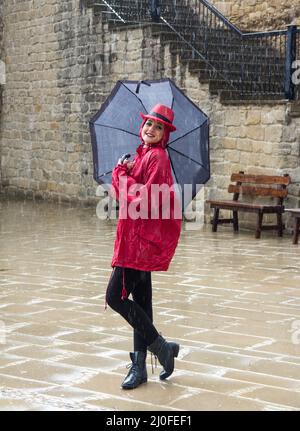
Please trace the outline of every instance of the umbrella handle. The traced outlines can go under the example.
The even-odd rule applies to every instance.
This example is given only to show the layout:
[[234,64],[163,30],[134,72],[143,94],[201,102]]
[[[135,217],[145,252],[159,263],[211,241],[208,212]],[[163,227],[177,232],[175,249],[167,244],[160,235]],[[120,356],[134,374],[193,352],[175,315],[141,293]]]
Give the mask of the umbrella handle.
[[146,82],[147,81],[141,80],[140,80],[137,85],[136,88],[135,92],[138,94],[139,92],[140,87],[142,83],[148,86],[151,86],[151,84]]
[[120,163],[123,164],[125,160],[130,158],[131,156],[131,154],[127,153],[125,154],[123,154],[120,159]]

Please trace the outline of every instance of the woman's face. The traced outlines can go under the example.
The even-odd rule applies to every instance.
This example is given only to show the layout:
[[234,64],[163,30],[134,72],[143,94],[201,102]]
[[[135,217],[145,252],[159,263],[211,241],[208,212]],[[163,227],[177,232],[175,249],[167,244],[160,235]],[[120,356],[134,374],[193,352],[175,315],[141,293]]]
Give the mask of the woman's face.
[[145,143],[145,144],[149,145],[157,143],[161,140],[164,134],[164,124],[158,121],[150,119],[147,119],[142,129],[142,138]]

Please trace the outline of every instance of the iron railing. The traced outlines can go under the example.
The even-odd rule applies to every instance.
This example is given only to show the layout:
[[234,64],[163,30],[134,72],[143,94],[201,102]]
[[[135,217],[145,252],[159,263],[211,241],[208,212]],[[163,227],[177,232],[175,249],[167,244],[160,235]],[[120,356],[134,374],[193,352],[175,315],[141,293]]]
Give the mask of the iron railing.
[[230,92],[230,97],[241,99],[291,99],[299,98],[299,91],[292,79],[294,61],[300,58],[300,30],[295,26],[289,26],[286,30],[262,32],[243,33],[206,0],[121,0],[95,0],[94,6],[111,21],[120,25],[152,22],[156,22],[160,29],[162,39],[169,42],[171,51],[179,54],[181,61],[188,64],[191,69],[198,70],[200,76],[208,78],[212,89]]

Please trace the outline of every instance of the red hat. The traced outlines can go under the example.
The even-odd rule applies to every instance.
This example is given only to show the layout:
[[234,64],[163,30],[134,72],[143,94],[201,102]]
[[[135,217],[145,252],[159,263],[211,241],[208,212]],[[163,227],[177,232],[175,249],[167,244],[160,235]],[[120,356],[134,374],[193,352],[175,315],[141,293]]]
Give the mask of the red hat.
[[152,119],[156,121],[158,121],[162,123],[170,129],[170,131],[175,131],[176,127],[172,124],[174,118],[174,114],[173,110],[166,106],[161,104],[157,104],[152,108],[150,113],[145,115],[146,114],[140,113],[140,114],[143,119]]

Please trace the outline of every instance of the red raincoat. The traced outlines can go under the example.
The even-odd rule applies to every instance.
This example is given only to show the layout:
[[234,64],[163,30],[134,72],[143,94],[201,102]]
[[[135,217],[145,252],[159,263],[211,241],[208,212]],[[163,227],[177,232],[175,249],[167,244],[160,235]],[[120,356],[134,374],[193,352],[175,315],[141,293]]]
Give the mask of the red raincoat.
[[[120,207],[119,218],[112,262],[112,267],[118,266],[146,271],[166,271],[175,252],[181,229],[181,211],[174,189],[170,193],[169,206],[170,214],[167,219],[163,212],[162,205],[166,199],[160,194],[159,200],[151,194],[151,184],[159,185],[166,184],[172,188],[173,182],[169,157],[161,142],[150,147],[139,146],[134,158],[135,164],[130,172],[125,165],[117,165],[113,171],[112,184],[116,193],[116,198],[120,200]],[[139,212],[143,207],[142,218],[130,217],[130,207]],[[151,218],[151,205],[158,210],[155,218]],[[132,190],[135,184],[142,184],[138,192]],[[127,180],[127,187],[122,186]]]

